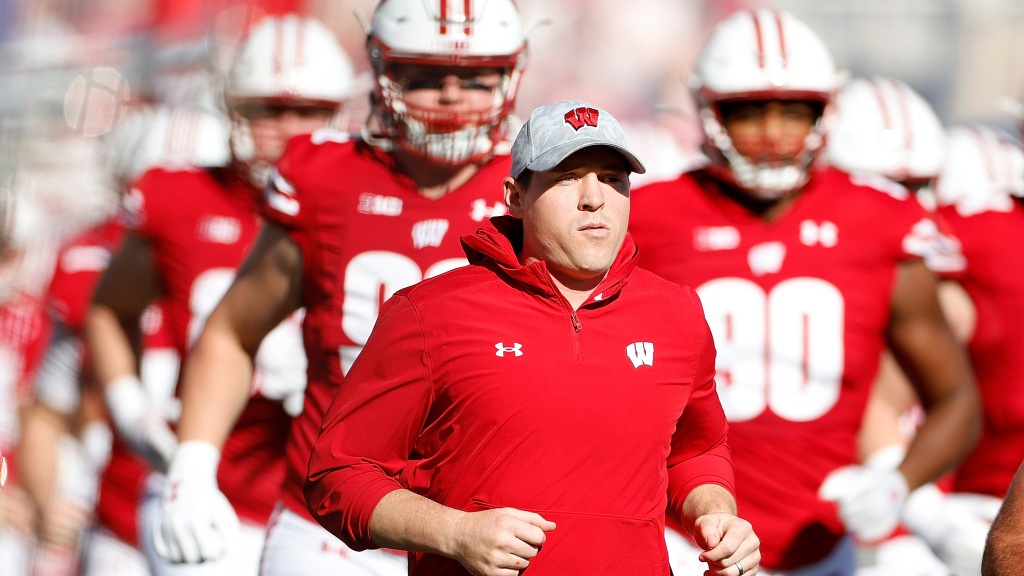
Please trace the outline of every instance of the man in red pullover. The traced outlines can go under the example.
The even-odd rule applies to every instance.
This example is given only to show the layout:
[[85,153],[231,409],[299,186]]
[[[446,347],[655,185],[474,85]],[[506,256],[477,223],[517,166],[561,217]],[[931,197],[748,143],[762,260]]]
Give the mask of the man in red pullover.
[[511,175],[503,183],[510,216],[495,217],[462,241],[470,264],[400,291],[383,306],[374,330],[331,405],[311,457],[305,492],[310,512],[326,528],[356,550],[381,547],[410,550],[410,575],[514,575],[530,566],[529,575],[670,575],[663,533],[666,510],[694,535],[712,575],[739,576],[757,573],[760,544],[749,523],[735,516],[732,463],[726,439],[727,424],[714,387],[714,344],[695,291],[668,282],[636,266],[637,248],[626,233],[629,211],[629,175],[645,168],[627,148],[619,123],[607,112],[584,102],[566,101],[536,109],[515,139]]

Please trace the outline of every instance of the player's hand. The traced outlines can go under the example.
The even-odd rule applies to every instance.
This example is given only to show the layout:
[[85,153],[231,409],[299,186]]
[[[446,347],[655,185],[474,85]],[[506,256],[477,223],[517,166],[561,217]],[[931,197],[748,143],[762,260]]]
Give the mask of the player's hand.
[[155,470],[166,472],[177,443],[176,436],[170,427],[163,411],[148,395],[137,377],[132,375],[118,378],[105,389],[105,401],[116,431],[132,450],[144,458]]
[[216,476],[220,455],[216,447],[205,441],[188,441],[180,445],[172,461],[163,493],[160,512],[157,516],[158,525],[154,527],[154,548],[160,556],[173,563],[197,563],[221,558],[237,539],[239,534],[239,521],[234,510],[217,485]]
[[932,484],[927,484],[911,493],[904,508],[903,519],[906,527],[926,541],[938,557],[948,565],[954,576],[978,576],[981,572],[980,567],[987,534],[1001,503],[1001,499],[979,495],[957,494],[945,494]]
[[694,525],[693,534],[695,542],[705,551],[701,553],[699,560],[708,564],[708,574],[719,576],[752,576],[758,573],[761,556],[759,548],[760,542],[749,522],[731,514],[708,514],[697,518]]
[[528,567],[531,559],[537,555],[546,539],[545,533],[555,529],[555,524],[535,513],[509,508],[464,513],[455,525],[454,548],[450,555],[457,560],[474,576],[516,576]]
[[8,529],[20,535],[27,537],[33,533],[37,521],[35,507],[24,489],[16,483],[9,485],[0,493],[0,529]]
[[838,507],[840,517],[848,529],[862,542],[875,542],[887,536],[898,526],[903,505],[908,493],[908,485],[902,474],[895,470],[883,470],[853,465],[840,468],[829,474],[819,489],[819,497],[827,501],[834,501]]

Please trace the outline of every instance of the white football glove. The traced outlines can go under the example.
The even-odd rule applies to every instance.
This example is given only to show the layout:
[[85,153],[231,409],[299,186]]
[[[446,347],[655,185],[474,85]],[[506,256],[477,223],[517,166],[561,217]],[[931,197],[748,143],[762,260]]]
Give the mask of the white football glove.
[[861,541],[866,543],[877,541],[887,536],[898,526],[903,505],[908,493],[908,485],[902,474],[894,470],[882,470],[853,465],[836,469],[828,475],[819,489],[819,498],[837,503],[840,517],[848,529]]
[[218,559],[234,546],[239,536],[239,520],[233,508],[218,487],[216,477],[220,456],[218,449],[210,443],[202,441],[189,441],[181,444],[174,456],[163,492],[160,513],[154,531],[154,548],[160,556],[172,563],[196,563]]
[[127,375],[114,380],[105,390],[105,401],[116,431],[132,450],[147,460],[154,469],[163,472],[167,472],[171,456],[177,444],[176,434],[171,430],[163,410],[146,392],[140,380],[134,375]]
[[952,573],[957,576],[981,576],[981,562],[987,534],[1002,501],[998,498],[975,495],[945,494],[932,484],[928,484],[910,493],[902,516],[905,526],[926,541],[940,559],[949,566]]
[[305,396],[307,363],[301,329],[302,310],[294,313],[270,332],[259,347],[255,360],[254,389],[266,398],[281,401],[286,412],[291,416],[298,416],[303,410]]

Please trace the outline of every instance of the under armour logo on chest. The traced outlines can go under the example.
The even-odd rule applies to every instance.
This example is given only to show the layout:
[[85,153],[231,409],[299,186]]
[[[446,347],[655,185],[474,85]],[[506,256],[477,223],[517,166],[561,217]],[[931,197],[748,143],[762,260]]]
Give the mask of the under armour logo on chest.
[[504,357],[506,353],[510,353],[517,357],[523,356],[522,348],[522,344],[517,342],[512,345],[514,346],[506,347],[503,342],[495,343],[496,352],[495,356]]

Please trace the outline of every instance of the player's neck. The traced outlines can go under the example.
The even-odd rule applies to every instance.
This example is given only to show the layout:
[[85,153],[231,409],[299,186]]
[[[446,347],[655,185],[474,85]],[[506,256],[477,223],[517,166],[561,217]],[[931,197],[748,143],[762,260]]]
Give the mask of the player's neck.
[[429,199],[437,199],[442,197],[466,183],[479,170],[479,164],[469,164],[458,166],[443,165],[415,156],[403,151],[396,150],[394,154],[397,164],[401,171],[415,183],[420,194]]
[[799,190],[788,193],[780,197],[768,199],[754,196],[743,191],[736,187],[727,185],[722,187],[723,193],[755,215],[767,222],[773,221],[785,213],[800,194]]

